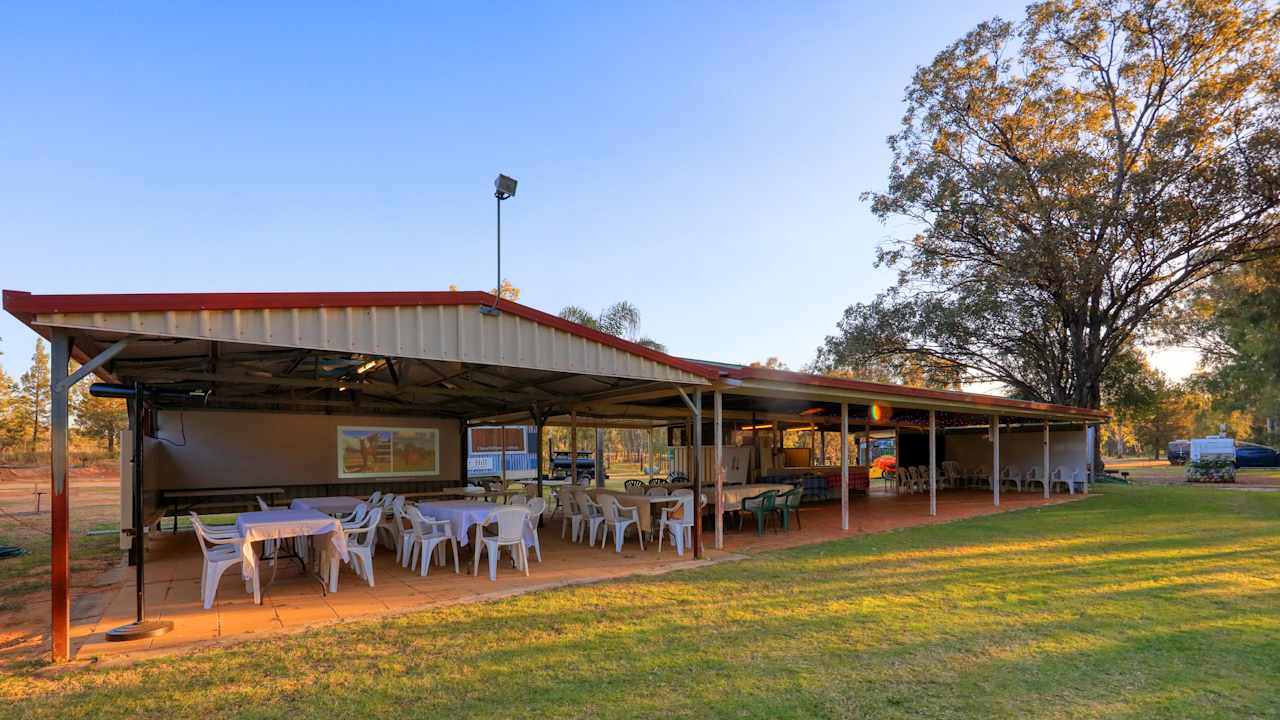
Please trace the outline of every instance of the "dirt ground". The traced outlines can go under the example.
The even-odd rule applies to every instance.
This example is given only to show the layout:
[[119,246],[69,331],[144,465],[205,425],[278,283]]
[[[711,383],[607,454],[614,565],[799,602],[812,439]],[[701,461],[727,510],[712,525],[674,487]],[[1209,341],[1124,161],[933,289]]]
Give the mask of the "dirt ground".
[[[0,468],[0,545],[17,545],[27,552],[21,556],[0,559],[0,672],[27,663],[40,662],[47,649],[47,621],[50,611],[49,559],[50,555],[49,466]],[[111,583],[103,581],[103,571],[120,563],[117,534],[89,535],[92,530],[116,530],[119,522],[119,483],[116,466],[110,462],[99,465],[72,469],[70,473],[72,516],[72,571],[73,615],[91,611],[97,602],[105,602]],[[36,490],[45,493],[40,499],[40,511],[36,512]],[[40,632],[33,632],[32,627],[45,628]]]

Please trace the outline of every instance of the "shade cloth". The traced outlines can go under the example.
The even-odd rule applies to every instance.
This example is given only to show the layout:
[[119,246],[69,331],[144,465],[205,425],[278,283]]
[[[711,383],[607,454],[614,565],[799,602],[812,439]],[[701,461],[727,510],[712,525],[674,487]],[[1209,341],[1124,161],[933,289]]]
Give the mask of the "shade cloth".
[[[469,543],[472,527],[481,522],[495,509],[508,506],[480,501],[462,500],[442,501],[419,502],[417,506],[420,512],[425,516],[439,520],[448,520],[455,538],[464,546]],[[524,538],[526,546],[532,546],[534,542],[533,532],[526,523]]]
[[253,542],[314,535],[317,539],[316,547],[331,552],[345,562],[349,559],[345,535],[338,520],[315,510],[300,510],[290,509],[241,513],[236,520],[237,529],[245,539],[242,549],[242,572],[246,579],[255,576],[258,559],[253,547]]
[[347,515],[353,512],[358,505],[363,501],[358,498],[349,496],[331,496],[327,497],[297,498],[291,502],[291,510],[313,510],[330,515],[338,514]]

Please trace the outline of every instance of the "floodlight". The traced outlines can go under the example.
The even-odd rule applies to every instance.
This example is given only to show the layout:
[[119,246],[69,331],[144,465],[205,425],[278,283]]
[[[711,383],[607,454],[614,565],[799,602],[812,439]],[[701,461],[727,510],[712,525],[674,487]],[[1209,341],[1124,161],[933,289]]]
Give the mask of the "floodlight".
[[511,197],[516,193],[517,183],[515,179],[500,173],[494,181],[495,195],[500,201]]

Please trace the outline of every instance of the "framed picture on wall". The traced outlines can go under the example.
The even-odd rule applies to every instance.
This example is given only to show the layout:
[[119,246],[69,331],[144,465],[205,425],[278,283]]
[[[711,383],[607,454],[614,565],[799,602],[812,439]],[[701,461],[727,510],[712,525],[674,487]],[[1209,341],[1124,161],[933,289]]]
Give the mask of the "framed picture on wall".
[[439,431],[433,428],[404,428],[339,426],[338,431],[338,478],[401,477],[439,475]]

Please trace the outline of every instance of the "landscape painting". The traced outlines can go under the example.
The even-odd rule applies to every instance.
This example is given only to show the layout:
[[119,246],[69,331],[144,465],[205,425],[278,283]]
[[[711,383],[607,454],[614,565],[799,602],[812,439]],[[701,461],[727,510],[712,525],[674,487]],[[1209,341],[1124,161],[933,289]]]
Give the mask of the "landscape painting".
[[438,430],[423,428],[338,427],[338,477],[345,478],[432,475],[439,474]]

